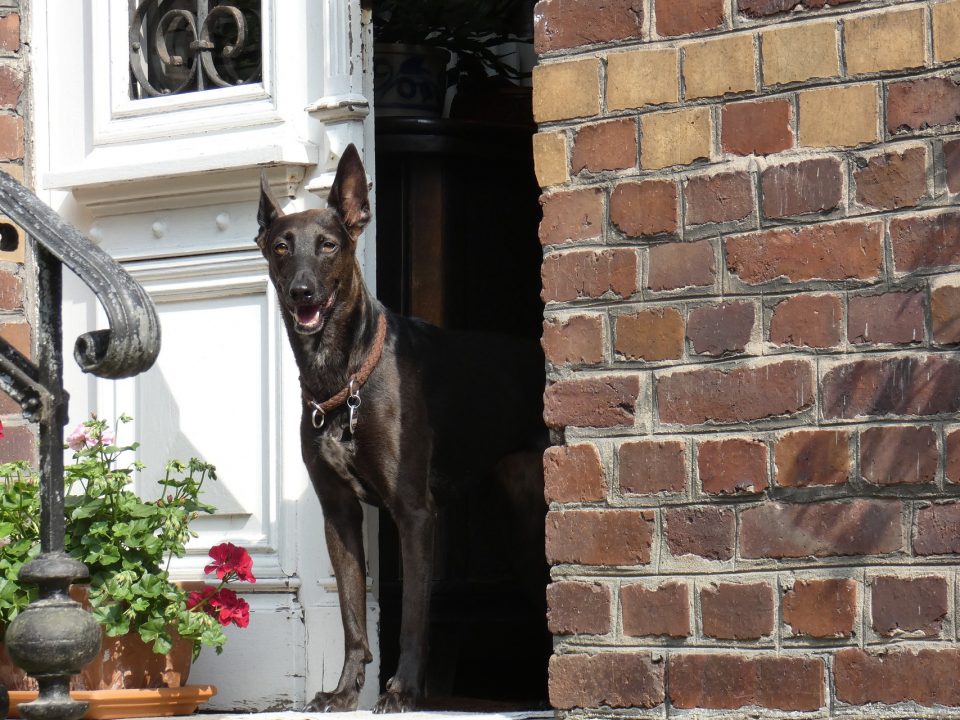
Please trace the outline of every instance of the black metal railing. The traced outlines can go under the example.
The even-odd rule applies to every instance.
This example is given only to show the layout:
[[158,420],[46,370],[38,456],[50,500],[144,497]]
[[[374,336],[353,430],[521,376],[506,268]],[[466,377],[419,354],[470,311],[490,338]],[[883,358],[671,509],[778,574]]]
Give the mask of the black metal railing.
[[[153,366],[160,349],[160,326],[153,303],[143,288],[120,265],[63,220],[30,191],[7,174],[0,172],[0,211],[25,231],[32,244],[37,278],[38,314],[36,362],[29,360],[0,337],[0,387],[19,403],[26,418],[39,423],[39,456],[41,484],[41,554],[21,569],[20,580],[38,585],[40,597],[19,614],[6,630],[6,647],[13,661],[39,682],[39,699],[19,706],[21,716],[30,720],[75,720],[86,711],[86,703],[71,700],[68,680],[97,654],[102,631],[92,616],[67,595],[70,583],[89,577],[86,566],[64,553],[64,527],[63,441],[68,399],[63,387],[62,326],[62,266],[74,272],[95,294],[106,313],[110,329],[94,331],[78,337],[73,355],[83,371],[107,378],[122,378],[138,374]],[[18,242],[18,231],[8,223],[0,223],[0,250],[14,250]]]

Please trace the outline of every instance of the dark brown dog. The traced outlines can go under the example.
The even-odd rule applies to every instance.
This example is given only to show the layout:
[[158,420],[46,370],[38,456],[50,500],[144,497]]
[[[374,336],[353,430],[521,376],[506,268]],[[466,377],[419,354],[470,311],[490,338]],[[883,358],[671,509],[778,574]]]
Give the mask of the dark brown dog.
[[433,557],[435,501],[443,486],[485,476],[501,456],[542,442],[543,357],[536,346],[504,338],[447,332],[418,320],[399,317],[382,306],[365,287],[355,255],[357,239],[370,218],[366,175],[356,149],[351,144],[342,156],[329,197],[330,208],[284,215],[263,181],[257,242],[268,262],[299,371],[304,398],[301,435],[303,457],[323,509],[327,544],[337,580],[345,639],[345,659],[339,683],[332,692],[319,692],[306,708],[310,711],[355,710],[370,654],[365,622],[365,577],[361,501],[388,511],[399,530],[403,585],[399,664],[374,709],[380,713],[413,709],[423,692]]

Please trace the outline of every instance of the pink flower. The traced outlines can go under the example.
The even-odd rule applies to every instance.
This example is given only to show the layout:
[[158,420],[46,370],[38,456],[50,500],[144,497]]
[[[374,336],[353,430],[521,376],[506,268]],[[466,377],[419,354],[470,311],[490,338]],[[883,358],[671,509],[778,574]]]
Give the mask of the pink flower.
[[246,628],[249,623],[249,605],[245,600],[237,596],[235,592],[224,587],[209,600],[209,607],[217,613],[211,612],[223,626],[228,626],[231,622],[241,628]]
[[91,447],[96,444],[96,440],[89,432],[89,428],[82,424],[78,424],[66,439],[67,444],[73,451],[77,452],[86,447]]
[[75,427],[71,433],[66,439],[67,446],[76,452],[78,452],[86,447],[94,447],[99,442],[106,446],[113,444],[115,440],[114,434],[109,428],[105,428],[98,436],[93,429],[82,423]]
[[252,572],[252,559],[246,550],[231,543],[225,542],[210,548],[209,555],[214,561],[203,568],[205,573],[216,571],[217,578],[222,580],[226,576],[234,575],[239,580],[253,583],[257,581]]

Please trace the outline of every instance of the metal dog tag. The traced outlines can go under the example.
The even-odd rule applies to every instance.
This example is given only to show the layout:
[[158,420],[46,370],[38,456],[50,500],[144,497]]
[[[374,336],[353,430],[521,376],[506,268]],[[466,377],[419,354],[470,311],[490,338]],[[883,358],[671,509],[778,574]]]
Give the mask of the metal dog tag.
[[346,401],[349,409],[349,425],[350,435],[353,436],[358,420],[358,411],[361,404],[361,399],[359,393],[359,389],[354,389],[355,381],[350,380],[350,394]]

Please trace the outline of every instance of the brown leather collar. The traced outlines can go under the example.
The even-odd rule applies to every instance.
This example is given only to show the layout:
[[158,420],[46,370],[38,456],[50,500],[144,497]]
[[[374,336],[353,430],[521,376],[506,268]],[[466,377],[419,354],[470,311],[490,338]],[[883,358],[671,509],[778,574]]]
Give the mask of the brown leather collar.
[[317,402],[304,386],[301,378],[302,397],[307,406],[313,408],[313,424],[318,429],[323,426],[325,415],[344,404],[349,398],[356,397],[357,401],[356,405],[359,406],[359,390],[367,380],[377,365],[381,356],[386,336],[387,322],[385,313],[380,313],[376,333],[373,344],[359,370],[351,376],[346,387],[330,398],[322,402]]

